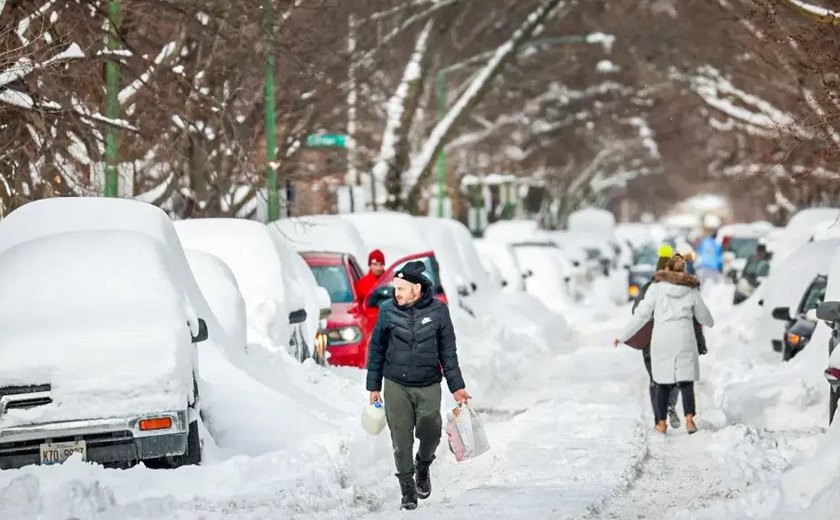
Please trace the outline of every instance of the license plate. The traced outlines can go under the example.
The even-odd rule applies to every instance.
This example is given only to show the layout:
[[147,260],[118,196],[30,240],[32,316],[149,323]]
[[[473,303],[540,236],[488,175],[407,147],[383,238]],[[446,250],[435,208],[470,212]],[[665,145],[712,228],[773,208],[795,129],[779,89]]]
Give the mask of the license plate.
[[40,461],[41,465],[46,465],[59,464],[64,462],[71,456],[77,453],[81,455],[83,461],[86,461],[86,443],[83,441],[75,441],[71,442],[51,443],[45,443],[40,445]]

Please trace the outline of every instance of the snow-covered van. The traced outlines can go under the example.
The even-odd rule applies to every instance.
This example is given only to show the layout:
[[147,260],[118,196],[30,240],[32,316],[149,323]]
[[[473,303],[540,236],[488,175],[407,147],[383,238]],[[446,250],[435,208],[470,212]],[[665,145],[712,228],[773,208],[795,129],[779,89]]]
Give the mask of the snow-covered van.
[[179,275],[177,256],[167,245],[147,235],[123,230],[94,230],[45,235],[10,246],[0,252],[0,416],[0,469],[60,463],[77,453],[84,460],[121,467],[144,461],[149,466],[167,467],[200,462],[199,416],[196,344],[207,338],[207,324],[195,314]]

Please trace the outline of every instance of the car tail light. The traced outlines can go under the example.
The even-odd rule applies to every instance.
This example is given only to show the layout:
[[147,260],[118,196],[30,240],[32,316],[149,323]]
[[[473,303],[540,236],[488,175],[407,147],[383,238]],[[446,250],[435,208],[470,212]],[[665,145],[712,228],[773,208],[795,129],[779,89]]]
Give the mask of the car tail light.
[[795,346],[799,345],[802,340],[802,336],[792,333],[787,333],[786,335],[786,339],[789,344],[793,346]]
[[722,247],[724,250],[728,250],[731,240],[731,236],[724,236],[722,240]]
[[141,420],[139,425],[141,431],[147,431],[167,429],[171,428],[172,424],[172,419],[169,417],[160,417],[158,418],[154,418]]
[[840,368],[830,367],[829,368],[825,370],[825,373],[826,377],[831,378],[838,380],[840,380]]
[[631,285],[628,290],[629,295],[631,298],[635,298],[639,295],[640,291],[639,287],[636,285]]

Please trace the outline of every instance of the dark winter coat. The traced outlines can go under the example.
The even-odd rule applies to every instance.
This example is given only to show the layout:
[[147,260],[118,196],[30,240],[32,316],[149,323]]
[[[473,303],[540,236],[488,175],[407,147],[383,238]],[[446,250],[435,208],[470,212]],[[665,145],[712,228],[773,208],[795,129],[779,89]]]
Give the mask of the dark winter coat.
[[394,299],[384,303],[380,308],[376,325],[369,345],[366,386],[368,391],[381,391],[383,377],[404,386],[419,387],[440,383],[444,374],[451,393],[466,387],[459,367],[456,349],[456,338],[448,307],[433,297],[432,285],[425,285],[422,297],[412,306],[400,307]]

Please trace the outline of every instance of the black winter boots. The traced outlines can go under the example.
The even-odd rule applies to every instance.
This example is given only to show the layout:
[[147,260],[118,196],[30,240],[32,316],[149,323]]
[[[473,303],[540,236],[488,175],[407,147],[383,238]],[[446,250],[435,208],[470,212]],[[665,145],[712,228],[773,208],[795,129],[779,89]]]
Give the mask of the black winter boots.
[[419,459],[415,459],[415,477],[417,494],[420,499],[425,499],[429,497],[431,493],[430,466],[432,461],[426,462],[420,461]]
[[402,497],[401,505],[400,509],[412,510],[417,508],[418,500],[418,494],[413,476],[409,474],[410,475],[402,475],[398,476]]

